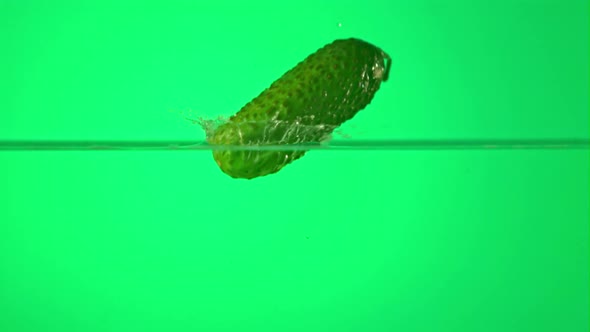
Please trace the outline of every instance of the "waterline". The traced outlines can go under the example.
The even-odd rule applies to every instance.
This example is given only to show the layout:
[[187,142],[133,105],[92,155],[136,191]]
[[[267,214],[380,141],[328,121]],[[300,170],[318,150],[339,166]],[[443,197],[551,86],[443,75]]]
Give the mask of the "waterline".
[[53,140],[0,140],[0,151],[191,151],[216,150],[284,151],[309,150],[331,150],[344,151],[367,150],[569,150],[590,149],[590,140],[586,139],[512,139],[508,140],[488,139],[427,140],[411,140],[394,139],[390,140],[335,140],[328,143],[281,145],[210,145],[204,141],[176,141],[172,140],[160,141],[117,141],[65,140],[59,141]]

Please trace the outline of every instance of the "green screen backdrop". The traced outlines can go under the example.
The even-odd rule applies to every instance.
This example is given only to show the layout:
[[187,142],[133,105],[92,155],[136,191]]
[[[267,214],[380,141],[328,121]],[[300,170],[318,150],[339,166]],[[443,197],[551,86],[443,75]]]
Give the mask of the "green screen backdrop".
[[[336,331],[340,332],[431,331],[589,331],[589,150],[583,149],[312,151],[276,174],[248,181],[232,179],[220,171],[208,151],[0,151],[0,332],[43,331]],[[377,0],[221,1],[64,1],[0,0],[0,140],[204,140],[204,132],[184,115],[209,118],[232,115],[284,73],[320,47],[336,39],[356,37],[379,46],[393,57],[390,80],[383,84],[370,106],[344,125],[336,140],[457,139],[589,139],[589,3],[581,0],[417,1]]]

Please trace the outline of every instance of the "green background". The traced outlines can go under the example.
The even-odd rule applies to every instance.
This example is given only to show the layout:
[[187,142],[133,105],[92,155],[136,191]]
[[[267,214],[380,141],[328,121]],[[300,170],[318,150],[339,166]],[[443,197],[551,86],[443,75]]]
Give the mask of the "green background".
[[[541,151],[481,151],[314,151],[272,176],[246,181],[230,179],[219,170],[208,152],[0,152],[0,331],[587,331],[589,327],[589,150]],[[320,1],[203,2],[172,0],[157,2],[0,0],[0,139],[192,139],[204,139],[202,129],[183,118],[182,112],[208,117],[232,114],[308,54],[337,38],[358,37],[385,49],[393,58],[390,80],[382,86],[372,104],[342,128],[355,139],[402,139],[589,138],[588,1],[566,1]]]

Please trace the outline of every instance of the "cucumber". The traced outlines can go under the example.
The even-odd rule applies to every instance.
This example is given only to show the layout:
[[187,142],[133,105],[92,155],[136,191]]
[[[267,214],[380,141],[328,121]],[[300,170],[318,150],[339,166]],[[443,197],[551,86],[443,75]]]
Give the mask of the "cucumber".
[[[333,130],[352,117],[370,103],[382,83],[388,79],[391,61],[390,57],[378,47],[356,38],[348,38],[334,41],[310,55],[272,84],[227,121],[216,128],[207,138],[209,144],[222,147],[213,149],[214,159],[222,171],[233,178],[251,179],[275,173],[288,164],[304,155],[307,150],[255,150],[256,146],[274,146],[319,143],[329,137]],[[249,149],[240,149],[230,148],[237,146]],[[226,150],[222,146],[229,146]]]

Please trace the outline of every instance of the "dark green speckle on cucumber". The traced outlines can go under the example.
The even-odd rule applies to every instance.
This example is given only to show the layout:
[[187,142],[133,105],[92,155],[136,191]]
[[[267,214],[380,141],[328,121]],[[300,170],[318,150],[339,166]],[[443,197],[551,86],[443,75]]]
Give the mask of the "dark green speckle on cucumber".
[[[391,61],[389,56],[379,48],[362,40],[351,38],[335,41],[319,49],[286,73],[258,96],[248,103],[225,123],[219,126],[207,139],[209,144],[217,146],[273,146],[318,143],[327,138],[335,129],[369,104],[383,81],[388,79]],[[232,177],[250,179],[278,172],[286,165],[304,155],[306,150],[266,150],[221,148],[213,150],[213,157],[222,171]]]

